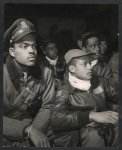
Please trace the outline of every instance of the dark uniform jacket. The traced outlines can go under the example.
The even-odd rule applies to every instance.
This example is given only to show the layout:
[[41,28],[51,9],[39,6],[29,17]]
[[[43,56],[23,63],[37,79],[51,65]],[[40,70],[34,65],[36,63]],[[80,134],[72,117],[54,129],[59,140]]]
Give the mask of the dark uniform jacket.
[[44,56],[40,58],[40,62],[45,65],[49,67],[52,71],[54,78],[57,79],[63,80],[63,76],[65,68],[65,63],[63,58],[62,57],[58,57],[57,64],[55,66],[51,65],[49,61],[47,60],[45,56]]
[[115,82],[115,85],[118,89],[119,83],[119,53],[115,53],[112,57],[109,62],[109,67],[111,68],[112,72]]
[[114,87],[116,86],[116,82],[114,77],[112,71],[111,67],[106,63],[102,61],[104,60],[101,59],[99,60],[98,60],[97,64],[94,66],[92,70],[93,70],[93,73],[99,77],[104,77],[102,78],[107,79],[110,84]]
[[45,56],[44,56],[40,58],[41,65],[42,63],[45,67],[45,65],[49,67],[52,71],[53,76],[55,81],[55,86],[56,92],[59,87],[60,89],[61,83],[62,85],[63,78],[65,67],[65,63],[63,58],[61,57],[58,58],[57,63],[55,66],[51,65],[49,61],[47,60]]
[[100,61],[98,61],[96,65],[93,67],[93,71],[97,76],[102,77],[106,79],[111,79],[112,77],[112,71],[109,65],[106,65],[108,64]]
[[84,91],[73,88],[70,84],[68,80],[65,80],[65,83],[60,91],[58,91],[57,96],[56,103],[57,103],[53,111],[53,113],[51,119],[51,125],[54,131],[58,133],[58,132],[69,131],[80,129],[89,123],[89,114],[92,110],[93,111],[99,112],[107,110],[106,107],[106,100],[105,102],[106,97],[108,97],[107,100],[111,100],[111,97],[115,97],[115,101],[117,93],[115,89],[110,85],[108,83],[105,79],[101,78],[94,77],[91,81],[91,85],[92,85],[89,91]]
[[[23,135],[24,130],[27,126],[31,124],[46,133],[47,130],[49,125],[51,109],[54,103],[55,92],[54,89],[54,84],[52,74],[50,69],[46,67],[44,67],[42,73],[42,77],[39,73],[40,72],[39,68],[34,69],[31,69],[30,73],[27,78],[27,81],[24,81],[23,77],[23,73],[19,70],[18,69],[13,60],[10,56],[9,56],[6,61],[3,72],[4,85],[3,96],[4,94],[3,101],[4,110],[3,125],[3,135],[5,138],[17,141],[21,141],[24,140],[24,133]],[[38,73],[38,74],[37,75],[35,71],[39,72]]]

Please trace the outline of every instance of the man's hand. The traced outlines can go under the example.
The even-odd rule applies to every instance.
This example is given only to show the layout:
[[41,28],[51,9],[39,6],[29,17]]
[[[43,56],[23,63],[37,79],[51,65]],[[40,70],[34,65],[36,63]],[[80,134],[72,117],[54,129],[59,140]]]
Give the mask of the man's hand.
[[[32,127],[29,133],[29,137],[33,144],[37,147],[50,147],[49,141],[47,137],[46,137],[44,133],[43,133],[38,129],[34,127]],[[27,132],[30,127],[27,127],[25,131],[27,134]]]
[[106,111],[102,112],[90,112],[89,118],[91,122],[94,121],[92,122],[103,123],[111,123],[115,125],[118,121],[118,113],[113,111]]

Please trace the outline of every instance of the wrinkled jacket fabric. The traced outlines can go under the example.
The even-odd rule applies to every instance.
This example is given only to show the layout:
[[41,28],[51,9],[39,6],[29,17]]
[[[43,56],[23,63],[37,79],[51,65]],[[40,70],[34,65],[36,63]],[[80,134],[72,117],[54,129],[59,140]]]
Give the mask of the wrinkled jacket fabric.
[[63,58],[61,57],[59,57],[56,65],[55,66],[51,65],[49,61],[47,60],[45,56],[41,57],[40,58],[41,65],[42,63],[45,67],[45,65],[49,67],[52,71],[52,72],[54,79],[55,83],[54,81],[55,85],[55,89],[57,92],[57,89],[60,89],[63,79],[64,72],[65,68],[65,63],[63,62]]
[[99,61],[99,59],[97,63],[93,68],[93,71],[97,76],[102,77],[106,79],[111,79],[112,77],[112,73],[111,69],[109,65],[106,65],[108,64],[101,61],[103,60]]
[[65,83],[60,91],[59,90],[57,94],[56,103],[57,103],[53,111],[53,113],[51,119],[51,125],[54,131],[58,133],[64,131],[68,131],[80,129],[83,127],[85,127],[89,123],[89,113],[92,111],[100,112],[106,110],[106,96],[108,101],[114,98],[116,100],[117,91],[110,85],[108,83],[105,79],[101,78],[99,79],[96,77],[94,77],[91,81],[91,85],[92,85],[89,91],[84,91],[73,88],[70,84],[67,76],[67,80],[65,77]]
[[41,57],[40,58],[40,62],[44,65],[48,66],[52,71],[52,73],[55,79],[58,79],[63,80],[63,76],[65,68],[65,63],[63,61],[65,60],[61,57],[58,57],[57,63],[54,68],[53,64],[52,66],[50,63],[46,58],[45,56]]
[[[27,126],[31,124],[39,129],[45,133],[46,133],[49,125],[51,109],[53,107],[55,94],[53,81],[52,74],[50,69],[46,67],[43,68],[43,70],[42,74],[43,78],[38,74],[38,79],[37,77],[33,70],[32,69],[30,74],[29,74],[26,83],[23,79],[23,75],[22,72],[20,72],[14,63],[12,58],[9,56],[6,61],[6,64],[4,65],[3,76],[3,84],[4,82],[3,88],[4,86],[3,93],[3,104],[4,108],[3,127],[3,136],[8,139],[15,141],[23,141],[24,139],[24,133],[23,135],[24,130]],[[36,68],[36,71],[40,72],[39,68]]]
[[113,76],[115,81],[115,85],[118,89],[119,83],[119,53],[115,53],[112,57],[109,62],[109,65],[112,71]]

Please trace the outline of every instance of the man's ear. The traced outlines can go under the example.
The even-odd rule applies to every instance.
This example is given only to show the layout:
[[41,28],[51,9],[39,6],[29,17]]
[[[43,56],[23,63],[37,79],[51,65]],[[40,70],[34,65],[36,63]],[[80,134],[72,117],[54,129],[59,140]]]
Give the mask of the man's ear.
[[78,40],[77,43],[80,49],[82,49],[82,41],[80,40]]
[[75,73],[75,66],[71,65],[69,66],[69,70],[71,73]]
[[10,55],[13,57],[15,57],[14,48],[12,47],[10,47],[9,50]]

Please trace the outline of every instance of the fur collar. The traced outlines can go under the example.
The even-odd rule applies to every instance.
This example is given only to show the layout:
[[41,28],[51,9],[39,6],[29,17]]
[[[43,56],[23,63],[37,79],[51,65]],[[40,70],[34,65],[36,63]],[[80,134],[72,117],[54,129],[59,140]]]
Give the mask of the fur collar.
[[[18,69],[18,68],[15,63],[11,56],[9,55],[6,60],[6,66],[11,80],[16,90],[19,91],[21,83],[20,79],[23,75],[23,74],[22,70]],[[32,77],[40,80],[44,80],[43,79],[42,73],[44,66],[43,67],[38,63],[37,62],[36,66],[30,68],[29,71],[29,76],[33,76]]]
[[14,86],[17,91],[20,89],[20,79],[22,75],[22,72],[19,70],[18,69],[15,64],[11,56],[8,56],[6,60],[6,66],[11,80]]

